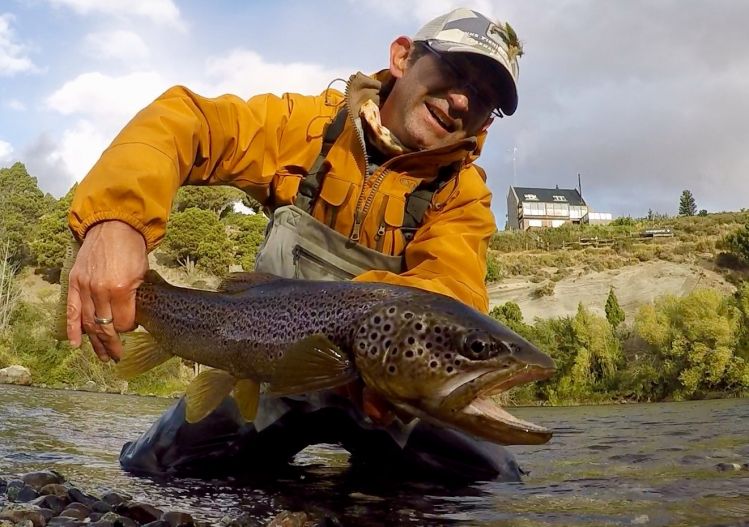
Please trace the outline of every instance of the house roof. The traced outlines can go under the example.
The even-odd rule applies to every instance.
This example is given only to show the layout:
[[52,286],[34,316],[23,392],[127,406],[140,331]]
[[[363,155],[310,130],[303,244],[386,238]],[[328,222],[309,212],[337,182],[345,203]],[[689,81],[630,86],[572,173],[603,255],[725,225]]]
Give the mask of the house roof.
[[[587,205],[579,193],[577,189],[565,189],[557,188],[553,189],[541,188],[519,187],[509,187],[515,194],[520,202],[564,203],[575,206],[585,206]],[[538,199],[527,198],[532,195]],[[563,199],[559,199],[560,195]],[[558,196],[556,199],[554,196]]]

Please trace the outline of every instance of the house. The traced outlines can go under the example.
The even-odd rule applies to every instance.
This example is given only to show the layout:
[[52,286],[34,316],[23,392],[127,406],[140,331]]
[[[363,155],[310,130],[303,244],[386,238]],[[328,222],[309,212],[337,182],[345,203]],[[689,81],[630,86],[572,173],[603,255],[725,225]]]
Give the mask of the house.
[[580,224],[590,211],[588,206],[577,189],[553,189],[517,187],[510,186],[507,201],[507,228],[511,230],[526,230],[530,228],[549,227],[557,227],[567,223]]

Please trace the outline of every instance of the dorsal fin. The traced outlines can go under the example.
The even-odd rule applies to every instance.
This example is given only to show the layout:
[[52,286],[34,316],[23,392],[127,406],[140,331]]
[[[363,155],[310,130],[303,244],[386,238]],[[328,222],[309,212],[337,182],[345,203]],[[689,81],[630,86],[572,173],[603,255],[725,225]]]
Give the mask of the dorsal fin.
[[145,272],[144,278],[144,282],[154,284],[163,284],[168,283],[157,271],[150,269]]
[[272,282],[283,279],[270,273],[252,272],[237,272],[232,273],[225,277],[219,285],[217,291],[225,293],[237,293],[258,285]]

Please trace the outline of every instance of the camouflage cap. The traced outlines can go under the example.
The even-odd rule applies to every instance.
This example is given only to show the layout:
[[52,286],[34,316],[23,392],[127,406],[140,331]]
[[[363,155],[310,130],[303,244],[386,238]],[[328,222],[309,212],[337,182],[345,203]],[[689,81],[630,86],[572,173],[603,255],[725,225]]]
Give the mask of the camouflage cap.
[[478,12],[465,8],[458,8],[427,23],[413,37],[413,41],[428,41],[432,48],[441,52],[456,52],[477,54],[490,58],[498,64],[502,80],[497,88],[501,95],[499,106],[504,114],[512,116],[518,105],[517,82],[519,74],[518,59],[523,53],[521,44],[511,26],[507,23],[495,22]]

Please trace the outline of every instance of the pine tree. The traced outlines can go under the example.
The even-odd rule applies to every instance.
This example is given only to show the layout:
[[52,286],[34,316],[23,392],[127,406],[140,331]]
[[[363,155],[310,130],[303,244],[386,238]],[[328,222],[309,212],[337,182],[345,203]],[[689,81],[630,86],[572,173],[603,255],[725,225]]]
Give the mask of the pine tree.
[[605,306],[606,317],[611,326],[615,329],[626,319],[625,314],[619,304],[613,288],[611,286]]
[[697,210],[696,202],[690,190],[684,190],[681,195],[679,207],[679,216],[694,216]]

